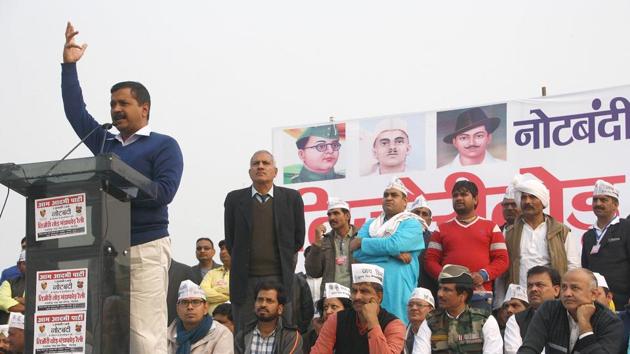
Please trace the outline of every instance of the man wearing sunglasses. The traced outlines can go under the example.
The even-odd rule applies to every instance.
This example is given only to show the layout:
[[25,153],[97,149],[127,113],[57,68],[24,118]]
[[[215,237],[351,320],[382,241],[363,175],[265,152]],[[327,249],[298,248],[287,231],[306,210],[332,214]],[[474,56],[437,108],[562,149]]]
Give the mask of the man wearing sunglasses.
[[341,147],[339,132],[336,125],[331,124],[323,126],[310,127],[305,130],[295,143],[298,149],[298,156],[303,164],[298,174],[290,176],[285,172],[285,182],[293,183],[297,183],[335,179],[344,178],[345,174],[340,172],[336,172],[334,168],[338,160]]

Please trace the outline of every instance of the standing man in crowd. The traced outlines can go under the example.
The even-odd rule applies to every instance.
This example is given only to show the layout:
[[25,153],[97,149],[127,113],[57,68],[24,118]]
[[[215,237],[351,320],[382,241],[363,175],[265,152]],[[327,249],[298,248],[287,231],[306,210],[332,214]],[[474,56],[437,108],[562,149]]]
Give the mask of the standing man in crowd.
[[426,268],[431,276],[437,279],[445,264],[453,264],[465,266],[472,272],[475,293],[473,301],[473,307],[481,307],[490,310],[489,302],[493,288],[493,281],[508,268],[508,257],[504,238],[499,228],[493,221],[480,217],[476,213],[478,191],[477,187],[473,182],[466,180],[459,180],[452,188],[452,202],[456,217],[440,225],[433,233],[426,254]]
[[384,268],[388,275],[385,279],[384,286],[384,295],[382,306],[406,323],[407,319],[406,305],[410,295],[416,287],[419,275],[419,255],[424,246],[422,235],[423,230],[420,219],[414,214],[406,211],[408,190],[398,178],[394,178],[384,191],[382,204],[383,212],[376,218],[368,220],[359,231],[358,237],[351,241],[350,250],[354,251],[354,257],[358,262],[374,264]]
[[[286,298],[291,299],[295,267],[294,256],[303,247],[305,232],[304,207],[302,198],[298,191],[273,185],[273,181],[277,174],[277,169],[273,155],[267,151],[260,150],[254,153],[250,160],[249,175],[252,181],[252,186],[228,193],[224,203],[224,225],[226,246],[232,261],[230,281],[230,299],[233,306],[233,314],[237,331],[254,318],[253,310],[256,285],[263,281],[275,281],[282,284],[288,293]],[[287,323],[292,323],[291,304],[286,304],[283,314]]]
[[464,111],[457,117],[455,131],[442,139],[444,143],[452,145],[458,152],[452,162],[445,166],[455,167],[459,167],[497,162],[498,160],[487,151],[492,141],[492,133],[496,130],[500,123],[500,118],[496,117],[488,117],[482,108],[476,107]]
[[[115,84],[111,89],[110,111],[113,124],[120,134],[94,133],[84,141],[93,154],[98,154],[102,150],[116,154],[126,163],[152,181],[156,191],[156,198],[152,200],[131,201],[130,300],[130,352],[137,354],[166,354],[167,293],[168,273],[171,257],[171,244],[168,231],[168,206],[177,192],[183,171],[183,158],[178,143],[171,137],[151,131],[148,124],[151,102],[148,90],[138,82],[125,81]],[[99,123],[87,112],[78,78],[76,64],[85,52],[88,44],[78,45],[74,39],[78,33],[69,22],[66,27],[62,69],[62,95],[66,117],[79,138],[83,138],[99,127]]]
[[372,170],[372,174],[379,175],[397,173],[404,173],[406,170],[406,160],[411,151],[411,147],[407,130],[407,126],[406,122],[398,118],[388,118],[378,123],[375,130],[376,132],[373,143],[373,154],[374,158],[377,162]]
[[549,215],[545,214],[544,210],[549,204],[549,192],[542,182],[534,177],[517,175],[513,182],[515,190],[515,201],[521,206],[522,215],[510,226],[505,230],[510,262],[506,279],[507,284],[518,284],[524,287],[527,285],[527,271],[536,265],[550,266],[555,269],[562,275],[569,269],[580,267],[580,256],[579,239],[572,236],[569,228]]
[[218,245],[220,250],[220,259],[223,264],[216,268],[209,271],[204,278],[200,285],[200,286],[205,293],[208,306],[208,313],[211,314],[217,306],[229,300],[230,293],[229,288],[231,263],[231,259],[224,240],[221,240]]
[[[195,277],[194,281],[198,284],[202,281],[208,272],[213,269],[219,268],[221,264],[216,263],[213,258],[215,255],[215,251],[213,242],[208,238],[202,237],[197,239],[196,244],[196,252],[195,254],[198,261],[198,264],[192,267],[192,268],[195,273]],[[197,276],[199,281],[195,281],[197,278]]]
[[[430,348],[431,353],[463,353],[474,352],[486,354],[490,353],[503,354],[503,344],[498,324],[495,318],[486,310],[469,307],[473,291],[473,277],[469,270],[463,266],[446,264],[439,276],[439,284],[438,297],[439,309],[430,313],[426,320],[429,329],[419,333],[418,338],[419,348]],[[424,351],[416,351],[417,354]]]
[[305,257],[305,269],[308,276],[314,278],[322,278],[320,289],[320,293],[323,294],[326,283],[338,283],[350,289],[352,279],[351,274],[351,265],[353,262],[353,258],[349,248],[350,242],[357,236],[357,231],[351,223],[351,215],[348,203],[337,198],[330,198],[328,202],[328,222],[332,230],[325,234],[325,225],[319,225],[315,230],[315,241],[311,246],[310,251]]
[[419,287],[429,289],[434,297],[437,296],[437,291],[438,285],[436,280],[428,272],[425,266],[426,251],[430,241],[432,232],[429,229],[432,223],[432,211],[427,201],[423,195],[419,195],[409,208],[409,211],[420,217],[423,222],[423,240],[426,248],[421,251],[419,259],[420,263],[420,274],[418,284]]
[[326,126],[311,127],[307,128],[297,140],[296,144],[298,151],[298,156],[303,164],[298,174],[296,175],[285,174],[285,183],[297,183],[337,179],[346,177],[343,173],[335,171],[335,166],[339,158],[341,145],[339,132],[335,124],[325,125]]
[[524,353],[539,354],[544,349],[546,354],[557,353],[618,353],[622,346],[623,326],[620,320],[608,309],[595,301],[597,294],[597,283],[592,271],[582,268],[568,270],[562,278],[560,296],[560,300],[547,301],[540,306],[530,324],[518,353]]
[[560,291],[560,286],[561,278],[557,270],[544,266],[536,266],[528,270],[527,277],[527,298],[530,305],[527,309],[510,317],[507,322],[504,337],[504,348],[505,354],[515,354],[522,344],[522,340],[526,335],[528,327],[534,316],[537,310],[544,302],[553,300],[558,298]]
[[[1,274],[0,280],[0,284],[1,284],[6,280],[8,280],[16,278],[22,275],[17,265],[14,265],[10,267],[3,270]],[[25,237],[21,239],[21,250],[25,250],[26,248],[26,237]]]
[[382,307],[384,279],[385,270],[379,266],[367,264],[352,264],[353,283],[351,291],[352,309],[334,313],[328,317],[321,330],[315,345],[311,350],[311,354],[362,354],[401,353],[404,347],[405,335],[405,326],[396,316],[388,312]]
[[502,209],[502,213],[505,223],[500,227],[503,232],[508,226],[513,225],[516,219],[520,216],[521,212],[520,207],[516,203],[514,195],[514,186],[510,184],[506,188],[505,194],[501,204]]
[[248,323],[242,330],[238,330],[235,338],[236,354],[248,353],[257,354],[265,354],[269,353],[276,354],[302,354],[302,338],[296,326],[291,326],[284,322],[282,316],[283,312],[287,307],[287,296],[282,285],[272,281],[264,281],[257,284],[254,309],[256,320]]
[[619,192],[612,184],[599,179],[595,185],[592,201],[593,211],[597,219],[595,224],[584,234],[581,261],[581,266],[603,275],[607,280],[613,295],[613,299],[616,307],[621,308],[629,302],[630,294],[630,221],[618,218]]

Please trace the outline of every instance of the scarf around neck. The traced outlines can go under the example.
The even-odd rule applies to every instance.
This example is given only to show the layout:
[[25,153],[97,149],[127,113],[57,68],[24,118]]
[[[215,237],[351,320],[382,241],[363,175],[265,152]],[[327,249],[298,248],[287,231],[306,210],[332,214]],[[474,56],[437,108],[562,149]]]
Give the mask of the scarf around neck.
[[176,354],[190,354],[192,345],[201,339],[205,337],[212,325],[212,317],[205,315],[203,319],[198,326],[188,331],[184,328],[182,321],[178,318],[176,327],[177,331],[177,336],[176,340],[178,347]]

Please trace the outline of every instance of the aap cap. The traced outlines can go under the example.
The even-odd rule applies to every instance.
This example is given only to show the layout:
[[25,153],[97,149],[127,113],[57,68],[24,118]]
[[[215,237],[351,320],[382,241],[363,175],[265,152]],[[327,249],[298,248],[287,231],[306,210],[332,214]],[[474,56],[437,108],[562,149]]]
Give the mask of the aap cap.
[[328,199],[328,211],[339,208],[340,209],[344,209],[350,212],[350,208],[348,203],[338,198],[333,197]]
[[20,253],[18,260],[18,262],[25,262],[26,260],[26,251],[24,250],[23,249]]
[[604,195],[608,196],[613,197],[618,200],[619,198],[619,191],[611,184],[605,181],[601,180],[597,180],[594,187],[593,196],[600,195]]
[[383,285],[384,271],[382,267],[370,264],[352,264],[352,273],[353,283],[359,283],[368,282],[380,284],[381,286]]
[[9,327],[7,323],[6,325],[0,325],[0,334],[6,336],[4,337],[8,337],[8,331]]
[[473,287],[473,281],[472,276],[468,268],[464,266],[450,264],[446,264],[443,268],[438,278],[439,283],[444,284],[454,284],[471,288]]
[[327,298],[345,298],[350,299],[350,289],[344,286],[337,283],[331,282],[325,284],[325,293],[324,297]]
[[504,303],[509,301],[512,299],[518,299],[525,302],[525,303],[529,303],[526,291],[523,287],[517,284],[509,284],[509,286],[505,296],[503,304]]
[[206,296],[204,291],[196,284],[190,280],[185,280],[181,282],[178,293],[178,300],[196,298],[206,300]]
[[305,140],[312,136],[324,138],[329,139],[339,139],[339,132],[335,124],[330,124],[328,125],[319,126],[313,127],[308,127],[299,137],[296,142],[298,149],[303,145]]
[[9,318],[8,328],[13,328],[24,329],[24,317],[25,316],[20,313],[15,312],[11,312]]
[[521,175],[517,174],[514,178],[512,182],[514,186],[514,191],[515,201],[520,208],[521,193],[527,193],[536,196],[542,203],[544,208],[549,205],[550,196],[549,191],[541,181],[531,175]]
[[430,210],[431,210],[427,201],[423,195],[419,195],[414,201],[409,208],[409,211],[415,210],[415,209],[424,207]]
[[413,299],[418,299],[423,300],[427,302],[433,307],[435,307],[434,297],[433,296],[429,289],[419,287],[421,288],[415,288],[412,293],[409,299],[410,302]]
[[387,185],[386,189],[396,189],[400,191],[406,196],[410,193],[410,192],[398,177],[394,177],[391,182]]
[[602,274],[595,272],[593,272],[594,275],[597,281],[597,286],[599,287],[603,287],[609,289],[609,287],[605,278]]
[[506,188],[503,199],[509,199],[514,200],[515,198],[515,190],[513,185],[511,184],[509,184]]

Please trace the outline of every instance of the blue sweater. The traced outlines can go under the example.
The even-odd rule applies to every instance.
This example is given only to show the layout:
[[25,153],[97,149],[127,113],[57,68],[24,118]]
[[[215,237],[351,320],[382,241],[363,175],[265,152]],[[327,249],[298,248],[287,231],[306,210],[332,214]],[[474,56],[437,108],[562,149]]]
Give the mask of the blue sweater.
[[[117,155],[126,163],[151,180],[155,185],[157,192],[156,200],[131,201],[131,245],[135,246],[168,236],[168,205],[173,199],[179,186],[183,170],[183,159],[181,151],[175,139],[165,135],[151,132],[150,136],[142,136],[132,144],[124,146],[108,132],[106,137],[105,152],[111,152]],[[62,94],[65,113],[67,118],[77,135],[82,138],[99,124],[87,111],[83,98],[77,75],[76,64],[62,64]],[[84,142],[94,155],[98,154],[104,137],[102,131],[97,130]]]

